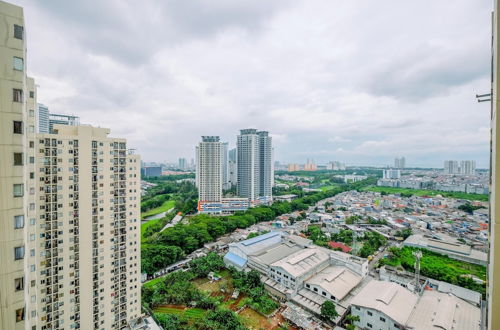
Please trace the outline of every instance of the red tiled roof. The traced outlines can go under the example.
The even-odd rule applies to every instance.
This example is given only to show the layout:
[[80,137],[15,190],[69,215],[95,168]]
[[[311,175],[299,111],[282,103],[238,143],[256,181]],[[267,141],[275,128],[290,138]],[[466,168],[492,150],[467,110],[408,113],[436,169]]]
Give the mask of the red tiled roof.
[[346,245],[342,243],[331,241],[328,243],[331,248],[339,248],[343,250],[341,251],[347,253],[351,251],[351,248]]

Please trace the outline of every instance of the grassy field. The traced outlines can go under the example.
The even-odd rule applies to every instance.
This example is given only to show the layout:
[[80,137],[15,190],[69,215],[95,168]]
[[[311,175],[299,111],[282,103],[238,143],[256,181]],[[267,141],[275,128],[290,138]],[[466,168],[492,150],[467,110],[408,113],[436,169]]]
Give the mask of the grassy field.
[[419,196],[432,196],[441,195],[445,197],[469,200],[474,201],[488,201],[488,195],[484,194],[471,194],[459,192],[449,192],[430,190],[422,190],[402,188],[384,187],[375,186],[371,186],[363,189],[367,191],[380,192],[384,192],[390,194],[401,193],[405,193],[414,195]]
[[184,316],[189,319],[200,319],[204,317],[207,311],[203,309],[195,308],[185,308],[181,306],[175,306],[167,305],[165,306],[160,306],[154,309],[155,314],[156,313],[173,314],[175,315]]
[[163,277],[159,277],[157,278],[152,280],[148,282],[143,284],[142,286],[145,287],[150,287],[155,285],[162,280]]
[[327,186],[320,187],[318,188],[322,191],[324,191],[333,189],[337,186],[333,185],[329,185]]
[[175,201],[173,200],[167,200],[169,201],[165,201],[162,205],[158,207],[145,212],[141,213],[141,219],[143,219],[149,216],[155,215],[160,213],[168,211],[170,209],[175,206]]

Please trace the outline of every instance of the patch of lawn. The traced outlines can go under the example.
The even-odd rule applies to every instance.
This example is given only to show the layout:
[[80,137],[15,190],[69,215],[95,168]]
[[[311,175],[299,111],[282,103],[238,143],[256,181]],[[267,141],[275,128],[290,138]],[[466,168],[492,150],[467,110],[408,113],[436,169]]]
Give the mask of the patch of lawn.
[[164,212],[168,211],[170,209],[175,206],[175,201],[173,200],[167,200],[160,206],[156,208],[149,210],[145,212],[141,213],[141,219],[158,214]]
[[200,319],[204,317],[207,311],[203,309],[195,308],[189,308],[185,309],[182,307],[177,308],[175,307],[160,306],[156,308],[155,307],[154,312],[157,313],[172,314],[182,316],[184,316],[189,319]]

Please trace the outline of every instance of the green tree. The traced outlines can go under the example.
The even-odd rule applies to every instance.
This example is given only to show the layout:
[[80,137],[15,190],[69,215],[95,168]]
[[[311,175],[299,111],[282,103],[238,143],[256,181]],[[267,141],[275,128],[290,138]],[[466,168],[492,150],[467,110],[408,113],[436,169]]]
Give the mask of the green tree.
[[321,315],[327,319],[329,319],[333,321],[339,315],[336,310],[335,305],[334,303],[328,300],[326,300],[321,306]]

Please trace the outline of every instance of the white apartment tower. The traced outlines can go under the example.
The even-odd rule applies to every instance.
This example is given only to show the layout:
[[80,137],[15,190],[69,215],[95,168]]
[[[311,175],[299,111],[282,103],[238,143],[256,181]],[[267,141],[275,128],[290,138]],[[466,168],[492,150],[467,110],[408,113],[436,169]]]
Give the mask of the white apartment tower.
[[140,159],[138,155],[127,153],[126,140],[108,137],[109,129],[81,126],[54,125],[54,134],[38,134],[35,143],[37,164],[36,181],[39,239],[36,264],[43,265],[38,271],[39,280],[37,284],[37,324],[40,329],[120,329],[141,315],[140,266]]
[[0,73],[0,219],[0,329],[31,329],[30,311],[36,311],[36,306],[32,302],[32,297],[36,299],[36,281],[36,264],[31,250],[36,247],[35,225],[31,225],[35,210],[34,182],[33,172],[34,162],[32,145],[35,129],[35,92],[34,81],[26,76],[26,48],[23,12],[22,8],[0,1],[0,60],[2,69]]
[[22,8],[0,1],[0,61],[3,68],[0,75],[0,264],[0,329],[120,329],[141,315],[140,266],[140,162],[139,156],[127,154],[125,140],[107,137],[110,130],[88,126],[71,126],[55,125],[55,134],[36,134],[37,103],[34,80],[26,76],[26,51],[24,22]]
[[260,158],[259,145],[260,139],[256,129],[242,129],[240,135],[237,136],[237,194],[241,197],[248,198],[251,203],[255,203],[258,199],[260,188],[259,190],[260,178],[259,176],[260,172]]
[[259,197],[263,198],[270,201],[272,197],[272,188],[274,179],[273,156],[272,139],[267,131],[258,131],[259,141],[259,173],[260,171],[259,180]]
[[405,157],[396,157],[394,162],[394,166],[395,168],[404,169],[406,166],[406,162]]
[[444,174],[458,174],[459,172],[459,166],[458,161],[454,160],[448,160],[444,161]]
[[202,140],[196,148],[196,181],[198,189],[198,199],[200,203],[207,202],[220,202],[222,199],[223,173],[223,168],[222,164],[223,158],[223,147],[218,136],[203,136]]
[[475,173],[476,166],[476,162],[473,160],[462,160],[460,163],[460,173],[464,175],[474,175]]
[[229,174],[228,153],[228,144],[229,143],[225,142],[221,144],[221,153],[222,161],[221,159],[222,169],[222,184],[223,190],[231,189],[230,188],[231,186],[229,180]]
[[250,199],[249,200],[253,205],[262,202],[267,203],[272,201],[273,167],[272,169],[273,159],[272,139],[267,132],[254,129],[243,129],[237,137],[237,192],[239,196]]
[[49,133],[49,117],[50,115],[49,110],[47,106],[39,103],[37,106],[38,108],[37,133]]

